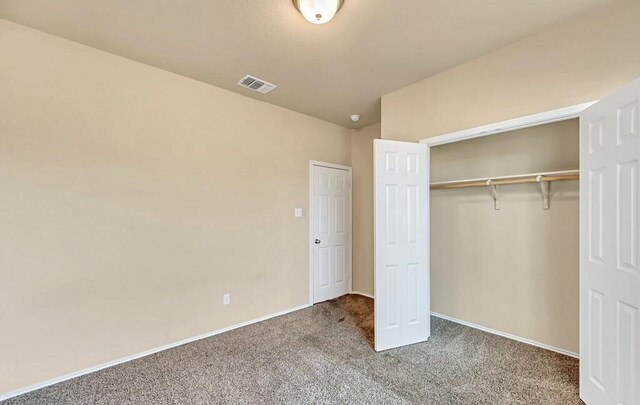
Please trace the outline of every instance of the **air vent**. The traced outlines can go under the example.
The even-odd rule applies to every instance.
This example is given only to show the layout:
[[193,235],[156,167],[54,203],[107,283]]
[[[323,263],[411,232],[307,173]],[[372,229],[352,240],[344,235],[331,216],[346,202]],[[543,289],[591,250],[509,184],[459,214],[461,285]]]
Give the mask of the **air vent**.
[[277,86],[257,78],[250,75],[245,75],[241,80],[237,82],[238,85],[260,93],[264,94],[268,93],[276,88]]

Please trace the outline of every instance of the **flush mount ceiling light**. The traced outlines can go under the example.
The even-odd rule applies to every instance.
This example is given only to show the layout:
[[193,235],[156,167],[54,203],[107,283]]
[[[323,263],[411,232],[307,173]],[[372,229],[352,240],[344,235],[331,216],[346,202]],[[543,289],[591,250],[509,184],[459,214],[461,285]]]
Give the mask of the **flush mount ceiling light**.
[[342,5],[344,0],[293,0],[294,5],[304,17],[308,21],[314,24],[323,24],[329,22],[335,15]]

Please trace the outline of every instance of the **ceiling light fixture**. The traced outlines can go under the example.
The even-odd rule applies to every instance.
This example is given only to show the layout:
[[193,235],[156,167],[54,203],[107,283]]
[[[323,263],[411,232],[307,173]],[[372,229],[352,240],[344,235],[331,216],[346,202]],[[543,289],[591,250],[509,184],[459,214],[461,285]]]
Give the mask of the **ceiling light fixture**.
[[304,17],[308,21],[314,24],[324,24],[330,21],[341,7],[344,0],[293,0],[294,5]]
[[351,114],[350,118],[352,122],[358,122],[360,119],[360,115],[356,114],[352,115]]

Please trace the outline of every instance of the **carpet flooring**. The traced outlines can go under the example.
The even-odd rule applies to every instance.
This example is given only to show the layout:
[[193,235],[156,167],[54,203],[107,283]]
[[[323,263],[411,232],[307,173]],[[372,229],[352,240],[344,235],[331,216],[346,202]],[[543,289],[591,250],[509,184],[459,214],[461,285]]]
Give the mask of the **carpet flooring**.
[[432,318],[432,335],[428,342],[378,353],[373,350],[373,300],[355,295],[350,295],[286,315],[182,346],[48,387],[5,401],[3,405],[26,404],[294,404],[324,403],[379,404],[581,404],[578,395],[578,360],[437,318]]

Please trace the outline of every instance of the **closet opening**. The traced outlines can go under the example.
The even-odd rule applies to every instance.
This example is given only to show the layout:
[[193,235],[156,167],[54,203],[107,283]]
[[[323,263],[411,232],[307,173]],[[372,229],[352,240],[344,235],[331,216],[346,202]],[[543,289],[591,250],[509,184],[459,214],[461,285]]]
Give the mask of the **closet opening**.
[[491,136],[479,135],[465,139],[440,137],[440,145],[433,140],[424,141],[430,145],[430,250],[431,310],[433,315],[578,358],[579,348],[579,125],[578,117],[570,115],[561,120],[505,131],[497,130]]

